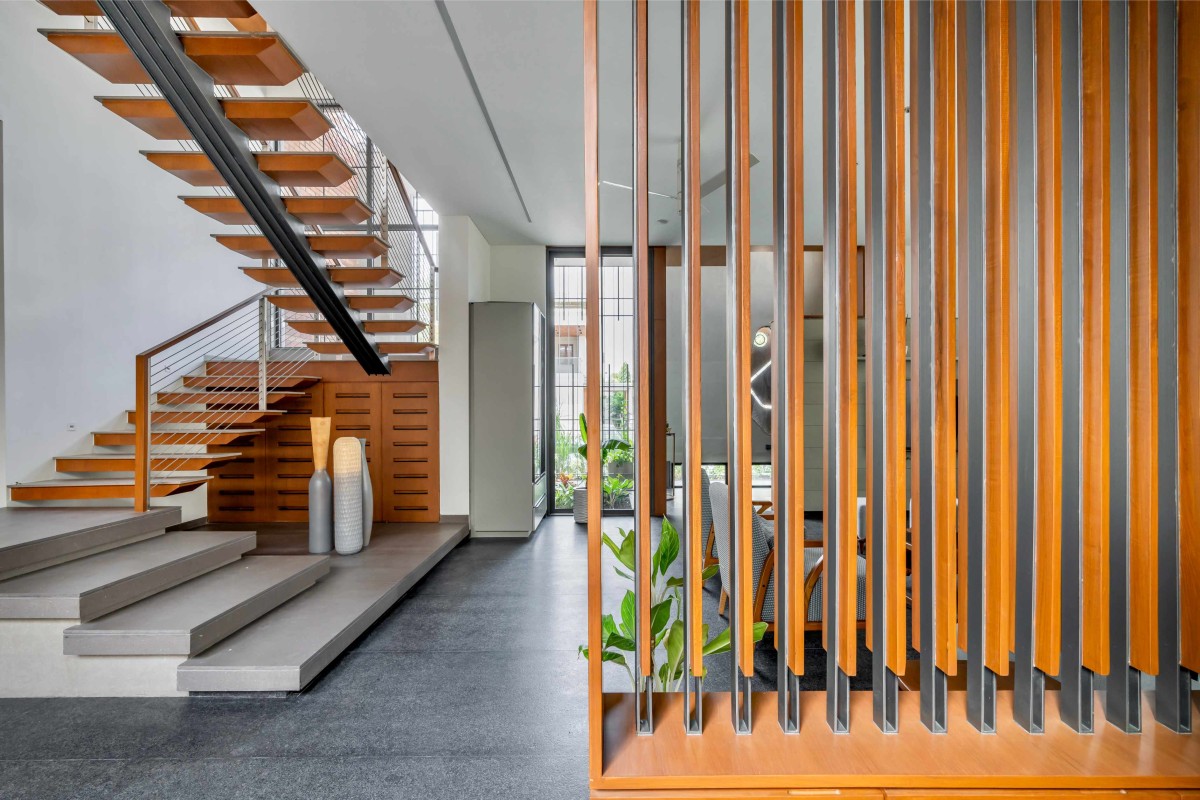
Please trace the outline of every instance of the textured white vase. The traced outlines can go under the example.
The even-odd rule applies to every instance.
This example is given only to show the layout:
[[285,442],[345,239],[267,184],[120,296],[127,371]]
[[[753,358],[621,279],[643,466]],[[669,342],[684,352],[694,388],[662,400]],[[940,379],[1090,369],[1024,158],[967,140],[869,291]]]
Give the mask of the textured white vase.
[[369,546],[373,525],[373,487],[366,455],[366,439],[360,439],[361,449],[361,461],[363,508],[363,524],[362,547]]
[[351,437],[343,437],[336,440],[333,447],[333,470],[334,546],[337,554],[348,555],[359,552],[364,545],[363,476],[365,469],[365,459],[361,440]]

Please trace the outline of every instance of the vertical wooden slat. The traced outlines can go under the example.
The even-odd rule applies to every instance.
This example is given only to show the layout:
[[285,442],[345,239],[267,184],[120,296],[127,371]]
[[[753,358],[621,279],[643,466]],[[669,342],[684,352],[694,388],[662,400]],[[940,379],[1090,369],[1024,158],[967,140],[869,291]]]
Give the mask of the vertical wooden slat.
[[1200,575],[1200,45],[1200,4],[1185,2],[1178,5],[1177,121],[1178,297],[1178,318],[1179,500],[1180,575],[1189,577],[1181,581],[1180,618],[1181,640],[1181,665],[1193,671],[1200,671],[1200,581],[1195,578]]
[[1036,6],[1037,214],[1037,405],[1036,556],[1033,664],[1047,675],[1058,675],[1061,639],[1061,571],[1063,435],[1062,393],[1062,189],[1062,52],[1061,7],[1056,3],[1043,3]]
[[1158,548],[1158,274],[1157,101],[1155,44],[1157,27],[1157,4],[1148,0],[1132,0],[1129,5],[1129,125],[1129,227],[1129,638],[1129,665],[1151,675],[1158,672],[1157,554]]
[[[968,205],[970,165],[969,112],[971,101],[966,73],[975,43],[967,34],[966,14],[970,12],[961,1],[955,3],[956,13],[955,73],[956,133],[955,141],[957,245],[957,270],[960,289],[957,307],[963,331],[957,338],[955,345],[958,359],[957,406],[958,439],[957,444],[957,575],[958,615],[962,623],[957,626],[957,648],[965,651],[968,647],[969,540],[971,501],[968,491],[970,471],[969,449],[971,438],[968,434],[971,383],[969,379],[970,355],[967,338],[970,334],[969,304],[965,293],[970,269],[972,242],[970,227],[971,211]],[[912,613],[917,614],[916,603]]]
[[955,467],[957,432],[955,401],[956,391],[956,310],[958,306],[957,268],[957,164],[958,134],[956,130],[957,94],[955,61],[957,8],[953,3],[934,2],[932,12],[932,33],[934,46],[933,137],[932,253],[934,305],[933,324],[933,416],[935,425],[932,458],[935,480],[933,489],[935,557],[933,583],[936,607],[934,618],[934,664],[948,675],[957,675],[958,661],[956,641],[958,588],[956,584],[957,563],[956,520],[957,485]]
[[840,114],[837,135],[839,191],[836,198],[839,225],[833,233],[839,239],[838,256],[840,263],[833,267],[832,279],[838,283],[837,346],[833,353],[826,350],[825,357],[837,374],[838,425],[833,435],[836,439],[837,492],[830,500],[838,505],[836,530],[838,558],[829,559],[829,541],[825,544],[826,569],[837,568],[836,592],[826,592],[826,619],[838,628],[836,657],[838,665],[849,676],[857,673],[857,616],[856,535],[858,468],[857,420],[858,416],[857,311],[859,293],[857,255],[857,148],[855,7],[853,3],[838,0],[835,13],[840,17],[836,92],[839,96]]
[[755,590],[752,553],[751,460],[750,410],[749,406],[751,317],[750,312],[749,39],[749,6],[747,0],[733,0],[730,10],[730,50],[728,148],[729,152],[728,209],[728,287],[729,407],[729,463],[731,528],[734,545],[733,613],[738,615],[733,634],[735,665],[747,679],[754,674],[753,599]]
[[1108,7],[1103,3],[1084,2],[1081,6],[1081,107],[1082,167],[1081,190],[1083,282],[1082,415],[1082,507],[1081,530],[1083,558],[1082,577],[1082,617],[1083,665],[1099,675],[1109,672],[1109,572],[1110,466],[1109,422],[1110,416],[1110,256],[1111,192],[1109,177],[1110,126],[1109,38],[1110,24]]
[[601,545],[602,514],[600,486],[601,465],[600,307],[599,177],[598,28],[597,0],[583,0],[583,39],[584,107],[583,111],[585,220],[585,330],[587,337],[585,376],[585,414],[593,432],[587,443],[587,474],[592,487],[587,493],[588,632],[587,637],[590,656],[588,663],[589,777],[593,783],[601,777],[603,766],[603,684],[601,650]]
[[906,509],[905,420],[905,338],[906,202],[904,165],[904,45],[905,29],[902,3],[885,2],[883,6],[883,62],[884,70],[883,137],[884,161],[889,171],[883,176],[886,238],[883,294],[892,301],[885,304],[885,314],[875,323],[883,326],[883,370],[884,396],[878,400],[885,404],[882,430],[874,433],[884,437],[883,486],[876,489],[884,505],[885,525],[883,541],[885,571],[879,578],[888,618],[884,629],[888,640],[879,644],[886,666],[897,674],[903,674],[907,661],[904,538]]
[[984,594],[985,612],[985,665],[999,676],[1009,674],[1009,656],[1013,635],[1013,563],[1015,502],[1013,460],[1015,442],[1013,418],[1012,363],[1012,249],[1011,233],[1013,161],[1012,154],[1011,57],[1011,4],[1006,0],[985,3],[985,80],[986,84],[985,191],[986,370],[987,442],[985,464],[986,589]]
[[682,262],[684,281],[684,328],[686,345],[683,382],[685,394],[684,423],[686,474],[684,481],[687,507],[689,562],[695,575],[688,577],[690,646],[687,658],[692,676],[702,677],[704,673],[702,626],[703,583],[700,577],[703,563],[703,549],[708,531],[701,530],[701,468],[702,373],[701,236],[700,171],[700,0],[684,0],[686,30],[684,117],[683,190],[684,203]]
[[635,285],[634,320],[636,331],[634,402],[636,415],[634,453],[635,457],[636,571],[638,670],[643,678],[652,679],[653,642],[651,632],[651,579],[650,480],[651,461],[650,322],[650,283],[651,269],[648,246],[648,15],[647,0],[634,0],[634,92],[633,261]]

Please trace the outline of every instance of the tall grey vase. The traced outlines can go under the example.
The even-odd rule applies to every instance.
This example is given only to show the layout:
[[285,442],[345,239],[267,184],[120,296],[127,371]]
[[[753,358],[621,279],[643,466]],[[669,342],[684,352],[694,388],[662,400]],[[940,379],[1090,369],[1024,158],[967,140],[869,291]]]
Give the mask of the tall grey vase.
[[309,552],[315,554],[329,553],[333,546],[332,481],[326,469],[316,469],[310,479],[308,492],[309,526]]
[[360,439],[362,450],[361,467],[363,478],[363,547],[369,546],[373,524],[373,487],[366,455],[366,447],[367,443],[365,439]]

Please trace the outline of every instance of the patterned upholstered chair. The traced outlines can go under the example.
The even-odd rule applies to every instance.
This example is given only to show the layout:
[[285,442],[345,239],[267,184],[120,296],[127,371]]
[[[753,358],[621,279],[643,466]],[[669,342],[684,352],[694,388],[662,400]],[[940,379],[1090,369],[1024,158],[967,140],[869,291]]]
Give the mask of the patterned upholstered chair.
[[[768,623],[768,632],[774,630],[775,606],[774,576],[775,568],[774,531],[772,522],[755,512],[752,516],[752,574],[755,587],[753,609],[754,620]],[[805,520],[805,571],[804,592],[807,611],[805,630],[821,630],[824,567],[820,523]],[[712,514],[714,546],[717,555],[722,589],[718,612],[724,614],[729,584],[728,561],[730,538],[729,491],[725,483],[713,482],[708,488]],[[866,600],[866,560],[862,555],[856,554],[858,626],[865,627]],[[865,503],[859,503],[859,537],[865,532]]]

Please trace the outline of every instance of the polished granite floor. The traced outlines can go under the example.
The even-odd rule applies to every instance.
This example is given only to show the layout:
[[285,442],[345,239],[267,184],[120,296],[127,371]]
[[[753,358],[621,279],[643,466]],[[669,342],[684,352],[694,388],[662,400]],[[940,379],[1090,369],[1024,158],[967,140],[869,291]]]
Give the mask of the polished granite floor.
[[[549,517],[529,541],[470,540],[457,547],[304,693],[274,698],[0,700],[0,799],[19,800],[30,798],[376,798],[525,800],[586,798],[586,664],[575,651],[586,635],[586,532],[568,516]],[[756,688],[766,689],[774,683],[775,651],[764,641],[756,651]],[[722,692],[729,686],[729,656],[709,657],[706,689]],[[603,596],[606,611],[617,608],[626,583],[612,572],[606,559]],[[814,635],[808,641],[812,663],[804,682],[823,687],[823,654]],[[716,613],[716,579],[705,591],[705,618],[715,635],[726,623]],[[620,670],[606,673],[606,691],[627,691],[628,677]],[[631,517],[605,519],[606,530],[631,526]],[[869,661],[863,661],[859,675],[870,676]]]

